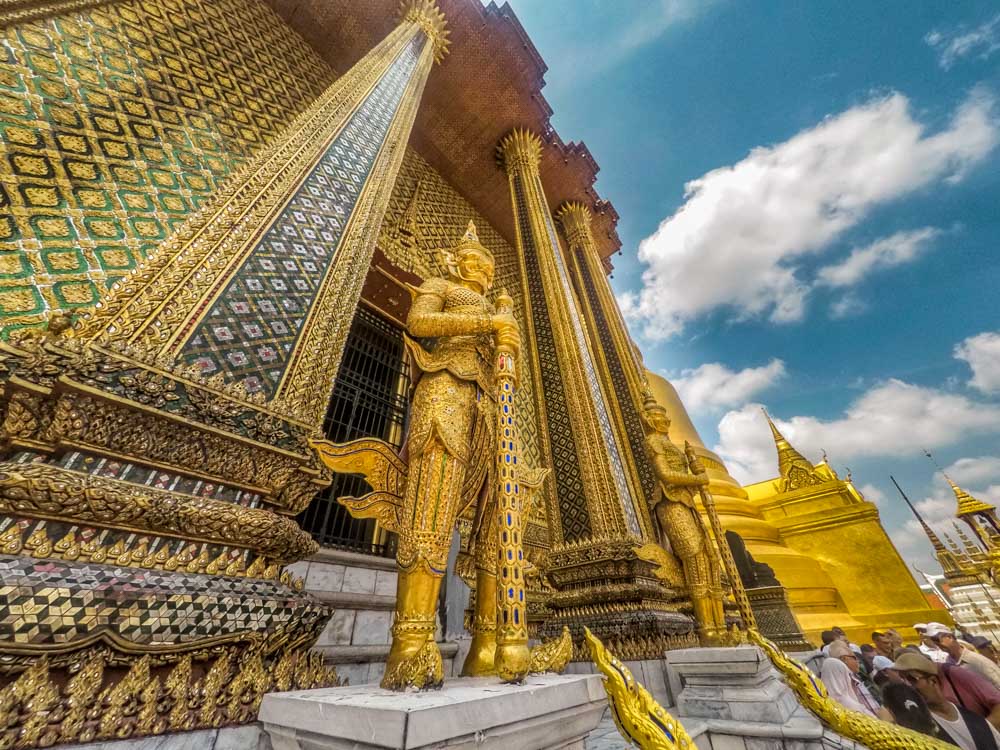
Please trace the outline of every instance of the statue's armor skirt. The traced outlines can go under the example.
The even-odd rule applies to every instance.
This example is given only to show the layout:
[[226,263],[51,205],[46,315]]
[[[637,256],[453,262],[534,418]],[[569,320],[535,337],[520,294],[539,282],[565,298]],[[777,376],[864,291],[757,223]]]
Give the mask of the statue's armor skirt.
[[493,453],[472,450],[477,432],[488,429],[480,402],[484,397],[476,382],[459,379],[446,370],[422,374],[416,387],[411,410],[412,420],[406,445],[409,467],[398,555],[399,566],[407,570],[423,562],[435,573],[442,574],[445,570],[455,522],[460,511],[477,497],[479,488],[469,489],[466,481],[470,471],[478,474],[476,462],[493,460]]

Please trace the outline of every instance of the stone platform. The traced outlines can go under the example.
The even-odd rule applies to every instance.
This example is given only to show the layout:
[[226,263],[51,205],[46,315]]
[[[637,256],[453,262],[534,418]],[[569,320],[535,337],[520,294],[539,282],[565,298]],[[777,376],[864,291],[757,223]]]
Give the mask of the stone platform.
[[517,748],[521,750],[584,750],[584,738],[598,725],[607,703],[600,677],[593,675],[531,675],[520,685],[504,685],[495,678],[464,678],[448,681],[443,689],[436,691],[394,693],[371,685],[266,694],[258,717],[276,750],[408,750],[437,748],[486,750]]

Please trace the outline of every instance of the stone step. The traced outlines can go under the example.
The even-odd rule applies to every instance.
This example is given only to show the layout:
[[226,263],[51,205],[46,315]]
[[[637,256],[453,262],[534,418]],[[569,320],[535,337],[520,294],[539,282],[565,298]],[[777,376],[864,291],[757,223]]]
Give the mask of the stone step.
[[311,594],[336,610],[348,609],[353,610],[388,611],[394,610],[396,599],[395,595],[384,595],[346,592],[312,591]]
[[[324,654],[326,663],[331,665],[382,662],[387,660],[390,647],[387,643],[386,645],[336,645],[316,646],[313,650]],[[443,659],[452,659],[458,651],[458,644],[452,641],[438,642]]]

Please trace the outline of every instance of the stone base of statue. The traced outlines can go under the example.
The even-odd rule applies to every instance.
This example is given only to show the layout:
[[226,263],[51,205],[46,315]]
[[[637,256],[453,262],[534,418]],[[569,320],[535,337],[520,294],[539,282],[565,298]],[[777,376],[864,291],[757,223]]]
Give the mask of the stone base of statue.
[[762,650],[754,645],[725,648],[695,648],[668,652],[665,657],[665,670],[674,705],[670,710],[684,725],[700,747],[708,739],[712,747],[730,750],[781,750],[792,747],[808,750],[854,750],[858,746],[824,727],[816,717],[800,705]]
[[666,653],[667,673],[678,714],[687,717],[763,722],[782,724],[788,719],[798,706],[795,696],[782,680],[763,651],[755,646],[698,648],[674,651]]
[[597,726],[607,705],[600,675],[530,675],[522,685],[505,685],[495,678],[463,678],[447,681],[442,689],[434,691],[396,693],[371,685],[268,694],[264,697],[258,717],[275,750],[404,750],[446,747],[450,750],[508,748],[523,750],[583,750],[585,737]]

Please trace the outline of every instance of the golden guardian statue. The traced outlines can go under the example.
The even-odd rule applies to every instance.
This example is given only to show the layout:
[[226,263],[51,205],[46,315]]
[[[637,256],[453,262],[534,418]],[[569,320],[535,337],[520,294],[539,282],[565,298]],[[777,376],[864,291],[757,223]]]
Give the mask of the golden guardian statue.
[[669,438],[670,420],[665,411],[650,395],[644,403],[644,420],[649,428],[646,438],[646,450],[657,477],[659,486],[652,500],[652,510],[660,528],[661,538],[667,540],[673,552],[681,560],[684,577],[692,603],[701,641],[705,645],[721,644],[726,638],[724,602],[719,563],[698,510],[696,500],[700,490],[708,485],[709,479],[700,463],[695,473],[687,457]]
[[[444,254],[448,278],[430,278],[416,289],[407,321],[407,347],[413,366],[414,385],[408,432],[400,457],[379,440],[367,439],[344,444],[312,441],[326,464],[336,471],[363,473],[375,490],[362,498],[339,498],[355,517],[372,517],[399,535],[397,600],[391,648],[382,686],[389,689],[426,688],[440,686],[443,674],[441,658],[434,636],[437,602],[457,519],[466,513],[474,518],[471,555],[476,569],[476,601],[471,649],[463,668],[463,675],[499,674],[506,682],[522,679],[529,669],[521,535],[526,505],[542,474],[517,465],[516,425],[513,412],[514,362],[520,346],[519,327],[512,313],[510,298],[500,294],[497,308],[485,297],[493,283],[494,259],[479,241],[472,221],[457,246]],[[505,583],[498,591],[498,573]]]

